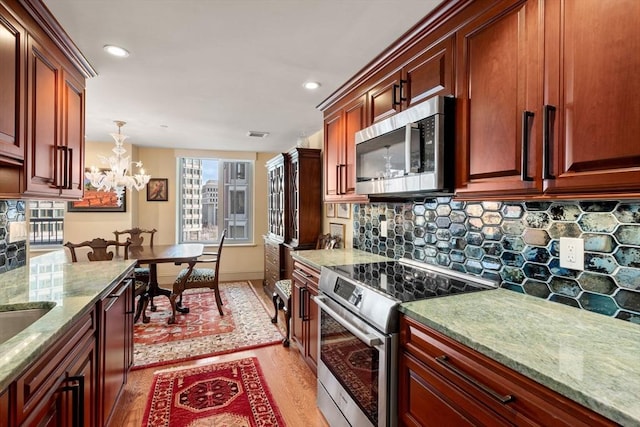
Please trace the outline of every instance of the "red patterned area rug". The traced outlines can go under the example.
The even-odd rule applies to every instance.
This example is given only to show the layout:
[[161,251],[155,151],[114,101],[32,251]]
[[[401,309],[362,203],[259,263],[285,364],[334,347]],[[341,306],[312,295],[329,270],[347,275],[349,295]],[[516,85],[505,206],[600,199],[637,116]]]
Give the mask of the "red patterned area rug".
[[184,295],[184,305],[190,308],[190,313],[177,315],[175,324],[170,325],[166,323],[171,313],[169,301],[167,297],[156,297],[155,302],[158,308],[156,312],[147,311],[151,318],[150,322],[146,324],[139,322],[134,325],[134,368],[143,368],[254,348],[282,342],[283,336],[279,329],[269,321],[271,317],[248,282],[232,282],[220,284],[220,291],[223,303],[224,316],[219,316],[213,291],[192,290]]
[[285,426],[283,418],[274,402],[256,358],[245,358],[233,361],[189,368],[175,368],[156,372],[145,411],[142,426],[161,426],[219,426],[252,427]]

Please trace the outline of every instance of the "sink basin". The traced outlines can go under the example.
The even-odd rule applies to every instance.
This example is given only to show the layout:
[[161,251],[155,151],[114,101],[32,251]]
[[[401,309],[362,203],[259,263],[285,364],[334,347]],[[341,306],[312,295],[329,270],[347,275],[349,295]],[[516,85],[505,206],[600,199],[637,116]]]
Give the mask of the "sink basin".
[[0,306],[0,344],[10,339],[32,324],[51,310],[55,306],[55,302],[40,302],[34,303],[17,304],[8,306]]

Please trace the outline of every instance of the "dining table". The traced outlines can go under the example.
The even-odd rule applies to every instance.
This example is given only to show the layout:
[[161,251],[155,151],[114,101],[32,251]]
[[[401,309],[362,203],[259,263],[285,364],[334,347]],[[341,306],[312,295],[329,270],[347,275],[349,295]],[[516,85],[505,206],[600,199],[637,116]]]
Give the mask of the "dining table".
[[[148,265],[150,270],[149,283],[149,289],[148,293],[151,304],[151,311],[156,311],[156,307],[153,302],[153,297],[161,295],[169,297],[173,291],[159,287],[157,272],[157,265],[162,263],[187,264],[193,265],[198,258],[203,255],[204,245],[197,243],[178,243],[162,245],[129,247],[129,258],[138,260],[138,265]],[[177,307],[177,310],[184,313],[189,311],[187,307]]]

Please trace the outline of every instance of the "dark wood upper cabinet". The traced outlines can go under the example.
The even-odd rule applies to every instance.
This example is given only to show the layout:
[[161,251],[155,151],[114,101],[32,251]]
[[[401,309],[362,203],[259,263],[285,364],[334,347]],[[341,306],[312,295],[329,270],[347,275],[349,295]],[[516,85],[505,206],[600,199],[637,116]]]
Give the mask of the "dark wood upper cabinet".
[[325,192],[324,197],[325,201],[341,202],[363,202],[367,200],[367,196],[355,194],[356,175],[355,164],[355,133],[365,127],[366,119],[366,96],[360,96],[340,109],[325,117],[324,126],[324,172]]
[[367,98],[369,115],[367,119],[367,125],[380,121],[436,95],[451,95],[455,92],[453,87],[454,77],[453,59],[454,55],[454,37],[449,37],[421,51],[417,48],[412,49],[405,55],[409,58],[406,63],[379,81],[368,91]]
[[457,107],[456,145],[457,193],[462,195],[521,194],[541,193],[542,189],[542,178],[539,170],[540,160],[539,122],[540,118],[539,83],[540,79],[538,51],[540,46],[538,8],[537,0],[502,1],[470,21],[457,31],[457,85],[459,89]]
[[0,5],[0,65],[0,115],[0,162],[12,164],[22,164],[25,155],[24,142],[25,137],[24,132],[25,119],[24,114],[25,110],[20,107],[24,105],[25,90],[26,86],[23,78],[25,58],[25,45],[26,33],[23,27],[11,16],[7,10]]
[[0,115],[0,197],[64,199],[80,199],[83,194],[84,170],[84,144],[85,78],[97,75],[41,1],[37,0],[5,0],[0,7]]
[[638,140],[640,133],[640,80],[637,75],[640,68],[640,34],[637,23],[640,16],[640,2],[633,0],[606,2],[594,0],[565,0],[561,2],[547,2],[545,6],[545,39],[544,100],[549,126],[546,193],[556,195],[570,193],[615,193],[640,192],[640,144]]

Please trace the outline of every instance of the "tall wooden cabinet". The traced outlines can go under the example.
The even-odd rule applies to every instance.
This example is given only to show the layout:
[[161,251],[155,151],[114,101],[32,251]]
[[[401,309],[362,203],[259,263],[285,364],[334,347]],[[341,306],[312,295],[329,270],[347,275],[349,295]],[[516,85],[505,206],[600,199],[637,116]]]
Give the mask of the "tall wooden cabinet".
[[268,187],[268,222],[267,226],[268,232],[264,237],[265,251],[265,269],[264,290],[270,296],[273,292],[275,282],[283,278],[291,278],[292,264],[289,260],[291,251],[314,248],[322,227],[321,205],[322,201],[321,190],[321,181],[322,167],[320,157],[320,150],[296,147],[286,153],[280,154],[267,162]]

